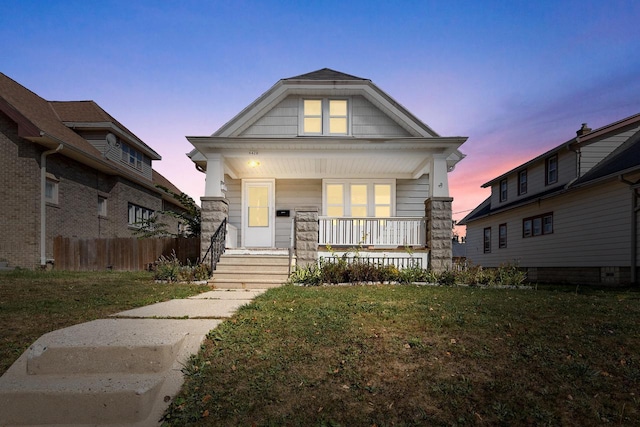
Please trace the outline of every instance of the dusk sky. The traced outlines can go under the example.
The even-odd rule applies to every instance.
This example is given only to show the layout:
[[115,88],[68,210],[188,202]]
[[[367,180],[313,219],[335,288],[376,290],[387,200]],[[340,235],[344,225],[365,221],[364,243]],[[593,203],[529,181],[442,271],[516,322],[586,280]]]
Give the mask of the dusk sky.
[[490,194],[480,186],[495,176],[575,136],[575,131],[586,121],[593,129],[640,112],[640,1],[451,1],[179,1],[145,0],[105,1],[3,0],[0,15],[0,71],[47,100],[93,100],[163,156],[154,167],[198,202],[204,191],[204,174],[198,172],[185,154],[193,148],[184,136],[210,135],[279,80],[326,67],[369,79],[442,136],[469,136],[461,150],[467,156],[450,175],[450,189],[454,202],[454,219],[460,219]]

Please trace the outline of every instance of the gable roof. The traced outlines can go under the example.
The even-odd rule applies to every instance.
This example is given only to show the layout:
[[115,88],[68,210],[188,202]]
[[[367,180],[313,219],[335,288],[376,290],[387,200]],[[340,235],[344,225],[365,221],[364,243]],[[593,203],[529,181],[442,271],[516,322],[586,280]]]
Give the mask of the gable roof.
[[71,128],[102,129],[111,131],[125,137],[127,140],[132,141],[137,148],[142,151],[153,160],[161,160],[161,156],[113,117],[92,100],[86,101],[48,101],[57,114],[59,118],[66,126]]
[[[71,101],[67,102],[47,101],[9,77],[0,72],[0,110],[18,124],[18,136],[48,148],[54,148],[63,143],[63,148],[59,153],[103,172],[122,176],[157,192],[154,184],[160,184],[171,189],[177,193],[181,192],[163,176],[156,177],[157,171],[152,171],[152,181],[131,171],[125,167],[104,157],[100,151],[66,124],[72,122],[79,123],[109,123],[116,127],[122,133],[133,138],[148,147],[126,128],[105,111],[94,101]],[[150,152],[154,153],[158,160],[160,156],[149,147]]]
[[631,137],[604,159],[572,184],[572,186],[579,186],[613,176],[617,176],[622,174],[640,170],[640,130]]
[[[327,68],[323,68],[312,72],[288,78],[281,79],[267,91],[246,107],[239,113],[211,135],[213,137],[237,137],[288,95],[303,95],[320,96],[335,92],[340,96],[361,95],[415,137],[420,138],[437,138],[441,136],[415,116],[393,98],[379,88],[369,79],[354,76]],[[196,153],[192,151],[191,156]]]
[[630,125],[640,122],[640,113],[606,125],[582,135],[574,137],[555,147],[516,167],[483,184],[481,187],[485,188],[489,187],[510,175],[520,170],[524,169],[562,150],[587,145],[595,141],[595,139],[609,133],[613,132]]
[[304,74],[288,78],[282,80],[300,80],[323,81],[332,81],[341,80],[339,81],[358,80],[369,81],[371,80],[358,77],[337,71],[327,68],[322,69],[318,70]]

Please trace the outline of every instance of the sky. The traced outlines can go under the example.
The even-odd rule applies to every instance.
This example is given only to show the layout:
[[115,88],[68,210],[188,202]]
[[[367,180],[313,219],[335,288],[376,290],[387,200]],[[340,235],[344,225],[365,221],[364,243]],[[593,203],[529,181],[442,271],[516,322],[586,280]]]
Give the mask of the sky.
[[574,137],[582,122],[594,129],[640,112],[640,2],[636,0],[474,1],[439,0],[409,1],[248,1],[140,0],[108,1],[3,0],[0,16],[0,71],[47,100],[93,100],[163,157],[153,167],[197,201],[204,193],[204,174],[198,172],[185,154],[193,148],[185,137],[210,135],[281,79],[327,68],[369,79],[442,136],[468,136],[461,150],[466,156],[448,176],[455,220],[460,219],[490,195],[481,185],[533,157]]

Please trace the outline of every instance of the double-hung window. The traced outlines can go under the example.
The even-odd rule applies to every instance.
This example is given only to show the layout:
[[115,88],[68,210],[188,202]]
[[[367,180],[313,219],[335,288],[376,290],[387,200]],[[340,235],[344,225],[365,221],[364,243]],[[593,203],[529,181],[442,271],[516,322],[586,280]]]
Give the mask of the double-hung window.
[[499,185],[500,191],[500,202],[502,202],[507,201],[508,195],[508,182],[506,178],[502,180],[501,180]]
[[323,186],[325,212],[326,216],[335,217],[366,217],[387,218],[394,215],[395,180],[325,180]]
[[527,173],[527,169],[520,171],[518,175],[518,195],[523,195],[527,193],[527,180],[528,178]]
[[507,246],[507,225],[508,224],[504,223],[499,225],[499,248],[506,248]]
[[326,136],[333,135],[346,135],[350,134],[349,109],[349,103],[347,99],[337,99],[322,98],[318,99],[303,99],[301,103],[301,135],[322,135]]
[[51,173],[47,173],[44,192],[45,192],[45,202],[53,204],[58,204],[58,200],[59,180],[55,178]]
[[491,251],[491,229],[492,228],[488,227],[483,229],[483,249],[484,253],[490,253]]
[[556,154],[552,156],[547,158],[546,161],[546,185],[555,184],[558,180],[558,158]]

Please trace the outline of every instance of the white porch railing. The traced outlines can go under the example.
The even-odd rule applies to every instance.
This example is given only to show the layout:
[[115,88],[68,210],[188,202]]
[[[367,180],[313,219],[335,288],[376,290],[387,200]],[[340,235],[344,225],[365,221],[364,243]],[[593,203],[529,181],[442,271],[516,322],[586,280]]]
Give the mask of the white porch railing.
[[319,217],[319,244],[324,245],[349,246],[371,246],[388,247],[411,246],[425,246],[426,240],[426,219],[422,217],[367,218],[353,218]]

